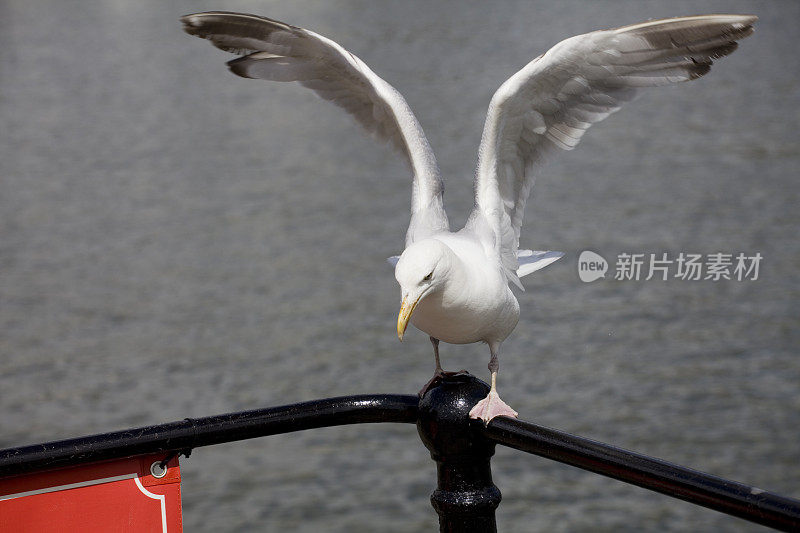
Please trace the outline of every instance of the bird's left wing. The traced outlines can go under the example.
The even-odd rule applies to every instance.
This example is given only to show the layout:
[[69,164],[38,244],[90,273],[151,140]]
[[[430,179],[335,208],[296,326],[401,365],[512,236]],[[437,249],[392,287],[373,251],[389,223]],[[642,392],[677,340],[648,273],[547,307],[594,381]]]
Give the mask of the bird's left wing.
[[480,237],[486,249],[501,261],[508,279],[519,286],[517,252],[525,204],[534,182],[534,176],[548,154],[573,149],[590,126],[604,119],[634,98],[641,88],[664,85],[696,79],[709,71],[713,60],[731,53],[736,49],[738,40],[750,35],[757,17],[744,15],[702,15],[658,20],[580,35],[564,40],[530,63],[506,81],[494,95],[490,104],[483,133],[475,181],[475,206],[465,227]]
[[230,69],[238,76],[276,81],[296,81],[347,111],[366,129],[382,140],[387,140],[407,158],[413,173],[411,219],[406,238],[407,243],[449,228],[442,201],[443,184],[434,155],[419,123],[401,94],[371,70],[364,62],[332,40],[308,30],[263,17],[246,14],[222,12],[208,12],[183,16],[181,20],[187,33],[207,39],[218,48],[243,56],[228,62]]

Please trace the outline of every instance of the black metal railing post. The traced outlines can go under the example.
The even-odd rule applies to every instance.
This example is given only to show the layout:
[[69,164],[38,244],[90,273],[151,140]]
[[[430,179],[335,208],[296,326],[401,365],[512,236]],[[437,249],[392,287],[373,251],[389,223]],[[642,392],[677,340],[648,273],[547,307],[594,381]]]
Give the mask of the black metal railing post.
[[450,533],[475,533],[496,532],[495,510],[501,501],[501,493],[492,481],[490,460],[495,450],[495,444],[483,436],[477,426],[482,423],[469,419],[469,409],[489,392],[489,386],[469,374],[445,377],[441,383],[428,390],[419,403],[417,427],[421,438],[437,465],[438,485],[431,497],[431,502],[439,517],[440,531]]
[[165,461],[179,452],[186,454],[195,448],[284,433],[347,424],[386,422],[417,424],[418,433],[437,464],[438,485],[430,499],[439,516],[440,530],[444,532],[496,532],[495,512],[502,496],[492,480],[490,461],[498,444],[571,465],[783,531],[800,533],[800,500],[701,472],[652,457],[521,420],[498,417],[485,426],[480,421],[470,420],[468,414],[472,406],[488,393],[488,385],[468,374],[449,376],[419,399],[417,395],[373,394],[322,399],[295,404],[212,416],[0,450],[0,479],[121,458],[162,453]]

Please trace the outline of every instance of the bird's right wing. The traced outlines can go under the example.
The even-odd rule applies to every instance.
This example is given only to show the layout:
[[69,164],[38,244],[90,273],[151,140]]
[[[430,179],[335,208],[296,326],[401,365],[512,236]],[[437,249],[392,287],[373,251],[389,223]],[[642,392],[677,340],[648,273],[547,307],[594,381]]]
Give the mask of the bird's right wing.
[[509,78],[496,92],[490,104],[483,133],[475,181],[475,205],[466,228],[480,237],[486,249],[501,261],[509,280],[519,285],[517,253],[524,209],[537,170],[547,154],[573,149],[590,126],[605,119],[635,97],[641,88],[671,84],[695,79],[707,73],[713,60],[731,53],[736,49],[738,40],[750,35],[757,17],[744,15],[702,15],[658,20],[580,35],[562,41]]
[[443,184],[433,152],[416,118],[400,93],[376,74],[360,59],[333,41],[311,31],[256,15],[222,12],[207,12],[181,17],[186,33],[207,39],[218,48],[243,56],[228,62],[231,71],[240,76],[275,81],[295,81],[349,112],[362,126],[382,140],[389,140],[396,149],[406,156],[413,173],[411,220],[406,237],[407,244],[436,232],[450,229],[442,203]]

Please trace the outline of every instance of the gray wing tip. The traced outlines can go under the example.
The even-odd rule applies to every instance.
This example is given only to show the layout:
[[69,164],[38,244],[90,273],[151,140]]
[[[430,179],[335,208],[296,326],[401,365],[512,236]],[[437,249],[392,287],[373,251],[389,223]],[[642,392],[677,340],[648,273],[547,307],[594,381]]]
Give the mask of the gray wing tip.
[[725,15],[737,20],[742,24],[751,25],[758,21],[758,16],[750,14],[744,15]]
[[731,24],[752,25],[758,20],[758,16],[751,14],[709,14],[707,15],[698,15],[694,17],[699,19],[706,18],[710,20],[713,19],[718,22]]
[[633,34],[646,40],[653,50],[674,51],[675,58],[683,58],[686,71],[689,75],[687,79],[694,80],[708,73],[714,60],[727,56],[736,50],[738,46],[736,41],[746,38],[754,32],[753,23],[759,19],[753,15],[736,15],[721,14],[717,15],[700,15],[652,20],[619,28],[615,31],[619,34]]
[[261,16],[251,14],[223,11],[210,11],[184,15],[179,19],[183,24],[183,30],[192,35],[204,36],[200,33],[209,33],[213,31],[214,25],[222,23],[235,23],[243,26],[262,25],[266,25],[276,29],[280,29],[292,32],[303,29],[276,20]]
[[732,41],[724,45],[717,47],[709,57],[710,59],[714,60],[728,55],[734,52],[738,47],[738,42]]
[[701,77],[708,73],[711,69],[712,62],[695,62],[691,67],[687,69],[690,75],[690,79],[693,80]]
[[184,15],[180,17],[180,21],[184,26],[183,30],[189,33],[196,32],[207,26],[211,23],[227,18],[247,17],[260,18],[255,16],[232,12],[218,11],[208,11]]
[[633,31],[666,24],[671,24],[678,25],[700,23],[713,23],[730,25],[735,26],[752,26],[758,19],[757,15],[747,14],[705,14],[701,15],[696,15],[651,19],[641,22],[622,26],[615,29],[615,31],[620,32]]
[[183,31],[188,34],[203,38],[210,38],[216,32],[214,28],[216,24],[225,19],[226,16],[239,15],[235,13],[219,12],[202,12],[182,16],[179,20],[183,25]]
[[202,26],[202,21],[199,17],[203,14],[191,14],[180,17],[180,21],[183,25],[183,31],[191,35],[199,36],[200,29]]
[[251,61],[248,55],[231,60],[226,63],[230,71],[236,75],[245,78],[251,79],[255,79],[247,73],[247,67]]
[[630,33],[643,37],[653,45],[666,48],[683,46],[691,42],[700,43],[704,41],[716,39],[728,39],[732,42],[746,38],[754,32],[753,24],[759,19],[754,15],[741,15],[716,14],[712,15],[700,15],[649,20],[645,22],[623,26],[612,31],[619,34]]
[[209,40],[215,47],[240,56],[270,49],[272,36],[275,32],[286,32],[296,37],[305,37],[308,32],[304,29],[289,25],[279,21],[251,14],[220,11],[210,11],[182,16],[179,20],[183,25],[183,31],[190,35]]

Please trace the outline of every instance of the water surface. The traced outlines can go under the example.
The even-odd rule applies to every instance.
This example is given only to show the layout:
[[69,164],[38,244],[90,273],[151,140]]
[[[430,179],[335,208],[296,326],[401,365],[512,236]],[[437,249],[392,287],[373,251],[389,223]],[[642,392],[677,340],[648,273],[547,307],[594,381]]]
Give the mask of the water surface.
[[[579,148],[551,163],[528,204],[523,246],[564,251],[567,258],[525,280],[520,323],[501,351],[500,391],[522,417],[800,498],[800,362],[798,358],[798,196],[800,64],[788,47],[797,42],[800,7],[795,2],[380,2],[5,2],[0,30],[0,447],[338,395],[375,392],[413,393],[429,378],[433,365],[427,336],[412,330],[401,345],[393,332],[400,295],[385,258],[402,250],[411,188],[404,165],[388,147],[377,145],[340,111],[300,87],[239,79],[225,70],[226,54],[180,31],[179,15],[213,9],[254,12],[313,29],[346,45],[405,95],[431,140],[447,182],[446,203],[453,224],[462,223],[471,205],[471,179],[486,106],[501,81],[565,36],[657,17],[723,11],[758,14],[757,33],[700,81],[650,92],[587,134]],[[186,531],[433,531],[437,520],[428,500],[435,483],[435,468],[412,426],[373,425],[319,430],[197,450],[182,464]],[[497,517],[501,531],[757,531],[755,525],[504,448],[492,463],[504,497]],[[587,248],[612,260],[620,253],[762,253],[759,281],[579,281],[576,257]],[[442,346],[443,364],[485,376],[488,354],[485,346]]]

